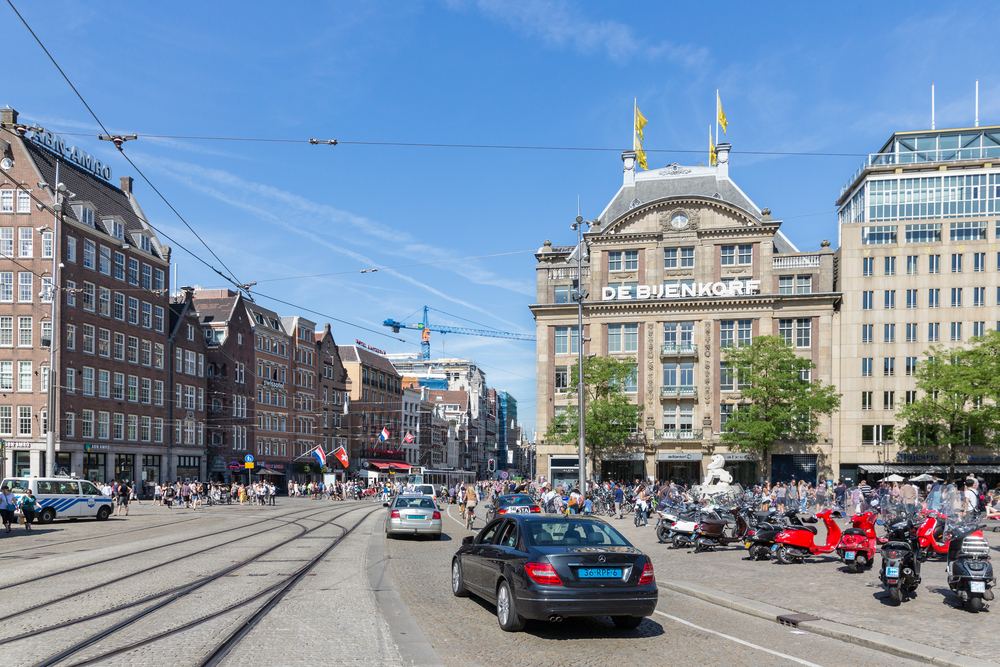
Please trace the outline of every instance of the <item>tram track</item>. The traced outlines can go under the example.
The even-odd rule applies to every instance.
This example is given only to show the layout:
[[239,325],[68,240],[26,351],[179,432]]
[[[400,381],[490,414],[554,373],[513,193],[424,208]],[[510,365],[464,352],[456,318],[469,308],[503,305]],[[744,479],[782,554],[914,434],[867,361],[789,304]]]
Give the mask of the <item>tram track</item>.
[[[142,639],[65,666],[76,667],[103,662],[112,657],[187,631],[263,599],[263,604],[258,607],[196,664],[208,666],[219,664],[234,647],[318,564],[381,507],[368,509],[361,518],[348,528],[334,522],[339,518],[365,508],[356,507],[336,515],[288,540],[265,550],[249,558],[220,570],[204,578],[177,588],[172,592],[161,593],[156,597],[169,597],[79,641],[58,653],[36,663],[32,667],[51,667],[61,663],[87,648],[186,597],[202,588],[258,561],[266,555],[324,528],[331,527],[341,528],[340,534],[331,538],[331,543],[314,556],[298,561],[303,565],[274,584],[243,599],[176,627],[161,631]],[[115,609],[66,622],[0,641],[0,645],[14,644],[19,641],[122,611],[128,606]]]
[[[334,509],[330,508],[314,511],[310,508],[311,513],[297,519],[285,520],[288,516],[268,518],[260,521],[211,534],[213,536],[254,527],[266,522],[281,521],[280,525],[270,527],[263,531],[256,532],[174,558],[169,561],[157,563],[148,567],[104,581],[98,584],[29,606],[21,608],[14,612],[0,617],[0,623],[71,599],[152,571],[191,558],[204,555],[207,550],[227,547],[243,540],[259,536],[264,533],[282,528]],[[196,582],[189,583],[147,596],[142,599],[115,608],[89,615],[94,618],[112,613],[123,608],[130,608],[162,597]],[[33,579],[20,581],[5,587],[5,590],[24,584],[71,572],[78,572],[80,568],[72,568]],[[300,532],[293,539],[311,531],[300,524]],[[169,548],[198,538],[192,538],[164,546]],[[79,621],[77,618],[58,624],[62,627]],[[15,638],[0,639],[0,646],[11,641]],[[109,559],[93,565],[105,563],[116,559]],[[342,516],[353,510],[349,510],[334,517]],[[150,550],[144,550],[136,553],[144,553]]]
[[[0,559],[9,557],[20,553],[29,552],[37,552],[41,549],[60,548],[66,545],[90,540],[107,539],[109,535],[96,535],[89,537],[84,537],[57,542],[45,542],[40,540],[29,547],[7,551],[0,554]],[[114,533],[115,537],[131,533],[161,528],[165,526],[174,526],[193,521],[199,520],[199,516],[183,520],[130,529]],[[68,525],[74,525],[77,522],[73,522]]]

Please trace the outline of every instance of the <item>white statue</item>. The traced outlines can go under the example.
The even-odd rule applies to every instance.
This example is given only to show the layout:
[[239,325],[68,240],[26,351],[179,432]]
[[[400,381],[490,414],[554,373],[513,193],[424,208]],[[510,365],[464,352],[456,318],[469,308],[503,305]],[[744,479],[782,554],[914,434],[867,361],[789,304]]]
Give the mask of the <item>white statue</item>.
[[725,461],[724,457],[720,454],[714,454],[711,461],[707,467],[707,475],[703,486],[712,487],[712,492],[722,492],[728,490],[733,481],[733,476],[724,469]]

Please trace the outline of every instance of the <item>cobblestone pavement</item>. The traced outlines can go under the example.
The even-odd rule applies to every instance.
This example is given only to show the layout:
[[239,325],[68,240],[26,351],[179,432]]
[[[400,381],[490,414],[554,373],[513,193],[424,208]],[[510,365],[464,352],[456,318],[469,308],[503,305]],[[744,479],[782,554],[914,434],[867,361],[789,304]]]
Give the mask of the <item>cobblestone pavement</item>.
[[[445,514],[445,538],[439,542],[405,538],[386,541],[384,547],[388,573],[398,593],[446,666],[472,665],[591,665],[626,664],[635,666],[677,663],[751,665],[852,665],[919,664],[809,633],[798,634],[783,626],[661,589],[657,615],[647,619],[637,630],[617,630],[609,618],[570,619],[558,624],[530,621],[523,633],[504,633],[498,627],[493,606],[474,598],[454,598],[450,589],[450,561],[463,536],[473,534]],[[663,577],[670,567],[660,564],[656,576]],[[453,519],[458,516],[455,506],[445,506]],[[697,628],[675,620],[686,620]]]
[[[922,583],[915,598],[910,598],[897,607],[891,606],[878,578],[880,556],[872,568],[854,575],[834,554],[812,558],[801,564],[782,565],[775,560],[754,562],[746,559],[747,552],[735,545],[697,554],[691,549],[674,549],[657,541],[652,519],[649,527],[636,528],[630,519],[608,520],[630,540],[652,556],[658,579],[692,583],[852,626],[882,633],[993,662],[1000,662],[997,640],[999,607],[994,603],[994,610],[975,614],[962,610],[946,584],[944,559],[932,558],[921,565]],[[987,531],[986,536],[993,546],[994,560],[1000,555],[1000,535]],[[821,521],[817,526],[816,543],[824,543],[827,533]]]

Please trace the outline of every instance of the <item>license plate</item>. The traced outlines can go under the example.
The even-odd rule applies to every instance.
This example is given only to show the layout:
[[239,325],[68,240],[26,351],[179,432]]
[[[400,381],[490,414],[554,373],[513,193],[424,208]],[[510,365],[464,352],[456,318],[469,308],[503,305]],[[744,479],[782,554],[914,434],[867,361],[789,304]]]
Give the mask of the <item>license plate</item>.
[[407,519],[414,520],[422,520],[426,519],[426,517],[422,515],[407,515]]
[[970,581],[970,592],[975,593],[985,593],[985,582],[981,581]]
[[899,576],[899,567],[886,567],[886,578],[894,578]]
[[506,509],[506,513],[530,513],[530,508],[526,507],[512,507]]
[[773,546],[772,544],[771,550],[772,552],[776,552],[779,546],[778,544],[774,544]]
[[622,570],[618,568],[578,568],[578,574],[579,578],[621,578],[622,574]]
[[748,541],[748,542],[745,543],[745,546],[748,550],[751,546],[752,544],[753,543]]
[[856,551],[847,551],[844,556],[845,560],[854,560],[856,555]]

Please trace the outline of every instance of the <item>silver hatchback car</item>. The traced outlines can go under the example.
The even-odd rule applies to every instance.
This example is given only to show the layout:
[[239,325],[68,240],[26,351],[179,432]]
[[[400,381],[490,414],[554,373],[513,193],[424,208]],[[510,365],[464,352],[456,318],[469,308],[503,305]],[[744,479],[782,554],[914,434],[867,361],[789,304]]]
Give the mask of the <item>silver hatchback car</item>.
[[388,514],[385,520],[385,533],[388,538],[397,535],[429,535],[440,541],[442,529],[441,513],[437,508],[433,498],[425,495],[413,494],[399,494],[391,502],[382,504],[387,508]]

